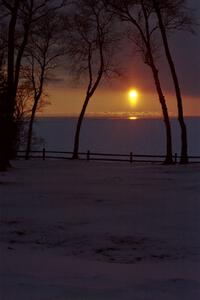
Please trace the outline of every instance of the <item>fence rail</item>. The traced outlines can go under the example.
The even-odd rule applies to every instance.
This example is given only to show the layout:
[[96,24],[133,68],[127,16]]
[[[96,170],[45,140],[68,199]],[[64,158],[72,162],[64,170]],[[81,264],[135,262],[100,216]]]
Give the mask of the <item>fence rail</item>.
[[[151,155],[133,154],[133,151],[128,154],[106,153],[92,152],[88,150],[87,152],[79,152],[78,155],[79,159],[83,160],[110,161],[116,161],[129,162],[131,163],[136,162],[157,163],[161,163],[165,160],[165,155]],[[46,159],[72,159],[73,152],[67,151],[49,151],[44,148],[41,150],[30,151],[29,158]],[[189,156],[189,159],[190,163],[200,163],[200,156]],[[19,158],[25,158],[26,156],[26,151],[22,150],[20,150],[17,154],[18,159]],[[177,163],[179,161],[180,157],[176,152],[173,156],[174,163]]]

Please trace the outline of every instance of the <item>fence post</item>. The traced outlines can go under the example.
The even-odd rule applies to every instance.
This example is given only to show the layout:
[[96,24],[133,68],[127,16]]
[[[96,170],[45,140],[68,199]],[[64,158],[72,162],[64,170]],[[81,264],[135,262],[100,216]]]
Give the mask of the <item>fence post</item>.
[[133,161],[133,154],[134,153],[130,152],[130,163],[134,162]]
[[88,149],[87,154],[87,161],[91,160],[90,159],[90,151]]
[[175,164],[177,164],[177,153],[175,153]]
[[46,148],[43,148],[42,155],[43,160],[45,160],[46,153],[44,152],[46,152],[45,149]]

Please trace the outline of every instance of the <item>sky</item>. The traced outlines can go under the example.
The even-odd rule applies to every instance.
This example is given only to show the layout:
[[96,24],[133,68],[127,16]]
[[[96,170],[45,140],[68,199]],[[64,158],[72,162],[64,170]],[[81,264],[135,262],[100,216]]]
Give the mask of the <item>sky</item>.
[[[161,109],[149,66],[144,65],[139,55],[133,55],[132,47],[131,43],[127,43],[124,47],[123,68],[123,74],[120,78],[112,80],[104,80],[92,98],[88,106],[87,111],[88,116],[161,116]],[[184,32],[178,32],[170,37],[170,46],[177,72],[182,93],[183,99],[184,112],[186,116],[200,116],[200,27],[196,27],[195,34]],[[84,100],[85,92],[85,86],[67,79],[67,70],[62,70],[57,75],[58,81],[49,83],[47,87],[47,91],[49,98],[51,104],[46,106],[41,113],[44,115],[60,115],[77,116],[80,112]],[[161,60],[159,72],[169,110],[171,116],[177,116],[177,107],[173,84],[171,80],[168,66],[165,60]],[[194,11],[197,20],[200,20],[200,0],[190,0],[189,2]],[[138,98],[136,103],[132,104],[129,98],[128,91],[133,88],[138,91]]]

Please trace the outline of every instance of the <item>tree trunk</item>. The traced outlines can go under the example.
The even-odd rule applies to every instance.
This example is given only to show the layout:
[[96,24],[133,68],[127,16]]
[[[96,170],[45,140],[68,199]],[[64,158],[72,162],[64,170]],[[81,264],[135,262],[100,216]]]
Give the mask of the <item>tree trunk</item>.
[[9,167],[10,163],[10,159],[13,153],[13,146],[15,138],[15,129],[16,131],[14,119],[15,99],[15,92],[14,94],[15,89],[14,78],[15,74],[14,69],[14,61],[15,39],[15,31],[20,0],[14,0],[13,7],[11,17],[9,24],[8,37],[8,47],[7,70],[7,81],[6,94],[5,105],[3,109],[3,116],[0,126],[1,124],[0,132],[0,136],[2,143],[0,154],[0,169],[5,170]]
[[7,88],[5,85],[4,79],[3,78],[1,83],[0,98],[0,142],[0,171],[6,171],[7,168],[9,164],[9,162],[7,154],[7,146],[6,148],[7,142],[7,133],[8,127],[6,115],[6,104]]
[[162,108],[163,116],[165,125],[166,133],[166,157],[164,163],[165,164],[173,164],[172,144],[171,131],[170,121],[169,119],[168,110],[166,104],[165,98],[162,91],[160,82],[158,74],[158,71],[155,66],[151,66],[152,71],[154,78],[155,84],[159,98],[160,103]]
[[82,109],[78,119],[76,130],[76,132],[74,142],[73,156],[71,157],[74,159],[78,159],[79,144],[80,134],[81,127],[85,113],[86,109],[90,99],[90,97],[89,93],[87,93]]
[[158,18],[160,31],[161,33],[165,51],[166,55],[169,65],[174,85],[176,94],[178,110],[178,118],[181,129],[181,156],[180,163],[184,164],[188,163],[188,156],[187,135],[187,131],[184,119],[183,108],[181,92],[177,75],[175,67],[169,47],[166,31],[162,18],[159,6],[159,4],[154,0],[153,1],[156,13]]
[[9,161],[8,148],[8,144],[9,130],[10,132],[8,121],[4,118],[0,120],[0,135],[2,143],[1,142],[0,151],[0,171],[6,171],[10,164]]
[[31,115],[29,126],[28,133],[27,142],[26,153],[25,157],[27,161],[28,160],[30,155],[31,147],[32,143],[32,139],[33,125],[34,121],[37,108],[38,102],[38,100],[35,100],[32,110]]
[[156,67],[152,50],[151,39],[151,35],[149,25],[149,16],[143,1],[141,0],[142,10],[144,15],[145,21],[145,28],[146,30],[145,35],[141,28],[137,25],[145,45],[147,53],[144,54],[147,55],[147,59],[146,63],[150,67],[152,71],[155,84],[162,110],[165,125],[166,133],[166,155],[165,159],[164,164],[172,164],[173,162],[172,148],[171,129],[168,111],[164,95],[162,91],[162,90],[158,73],[158,69]]

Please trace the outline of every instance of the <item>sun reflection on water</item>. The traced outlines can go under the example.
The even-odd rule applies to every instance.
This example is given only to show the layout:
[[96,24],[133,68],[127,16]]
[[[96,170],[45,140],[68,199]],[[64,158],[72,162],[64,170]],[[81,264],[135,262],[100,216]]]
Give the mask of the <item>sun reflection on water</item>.
[[138,120],[138,117],[134,116],[131,116],[127,119],[132,120]]

